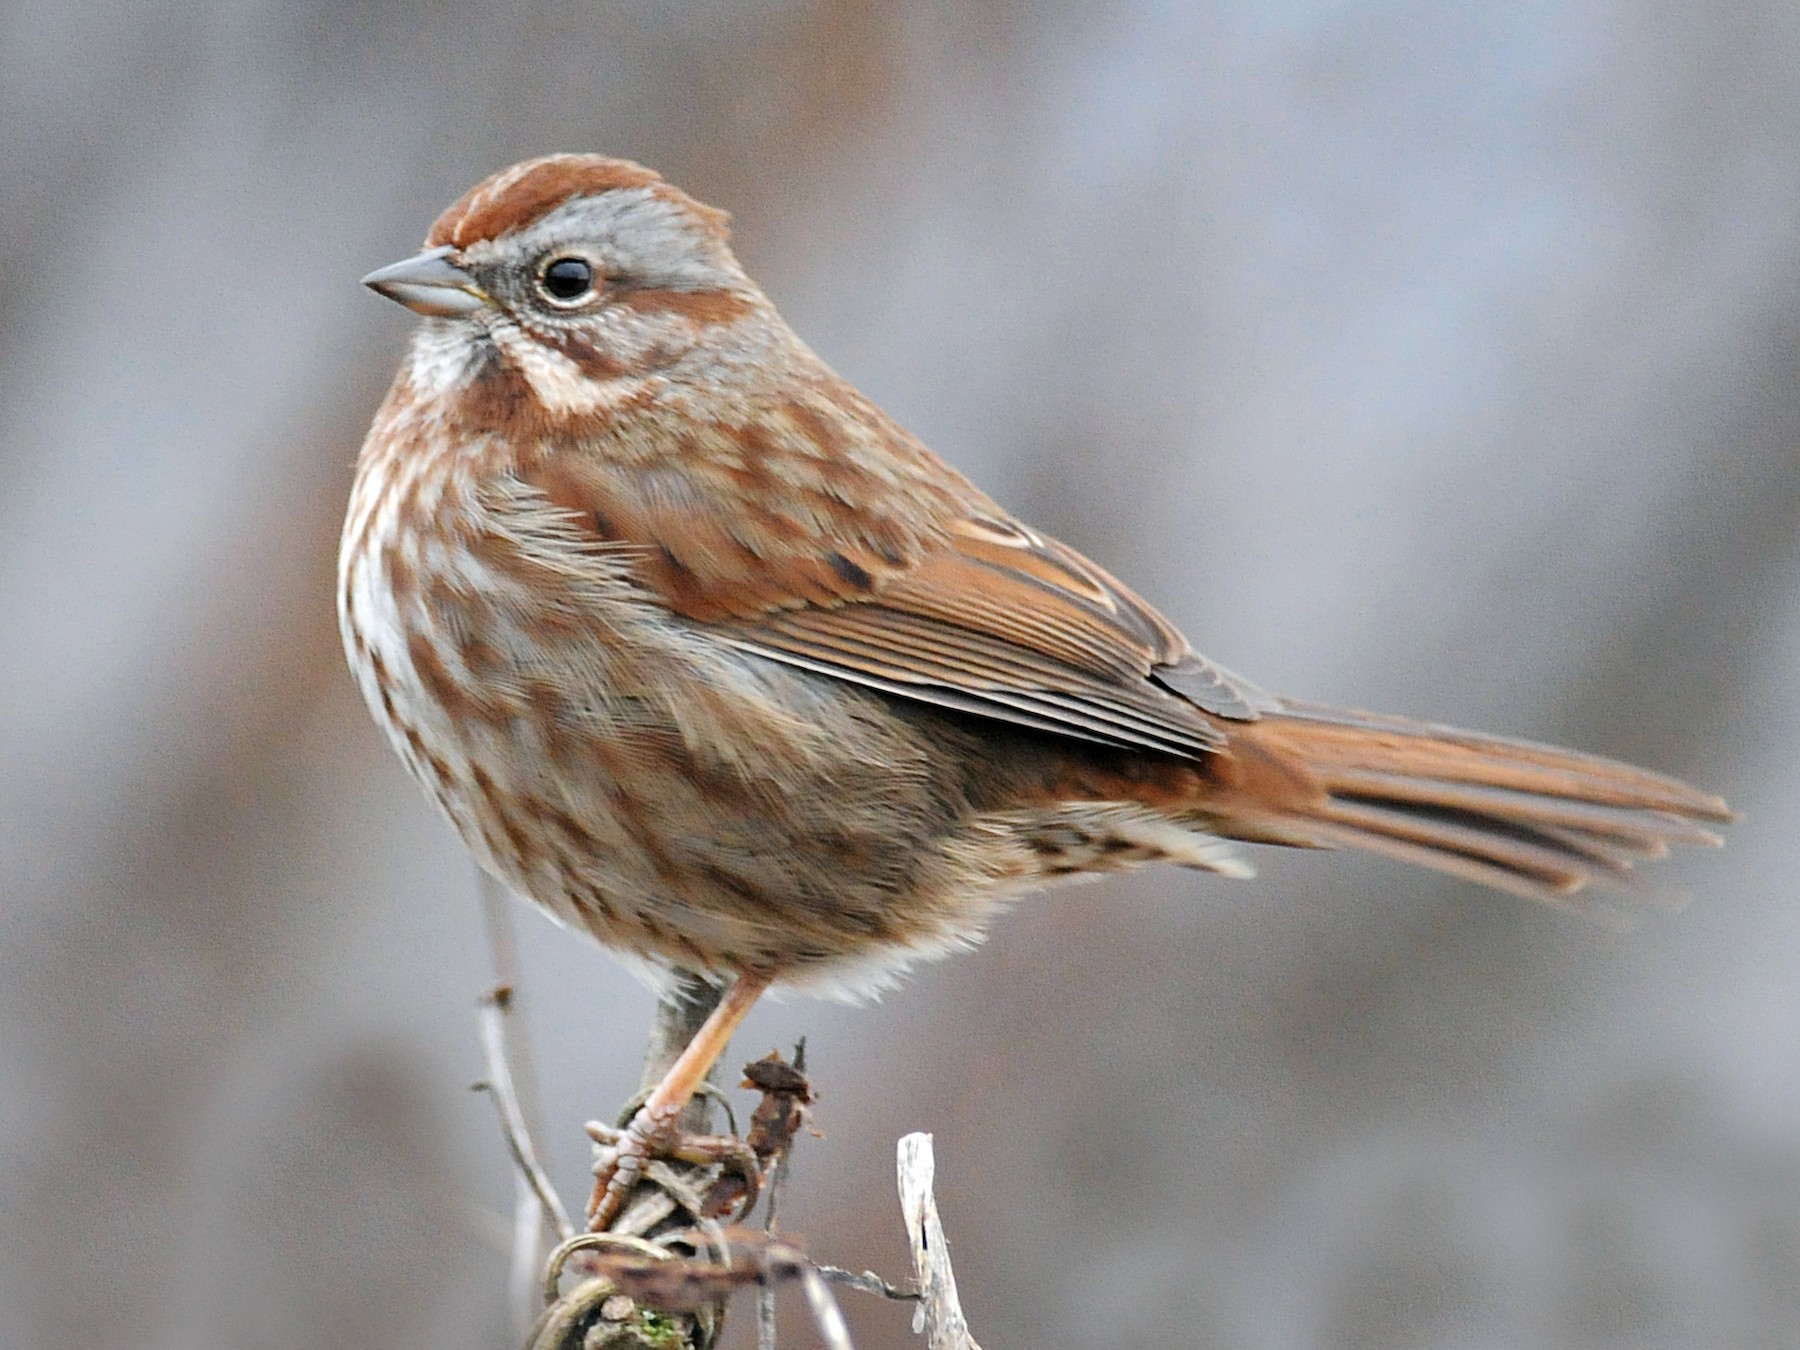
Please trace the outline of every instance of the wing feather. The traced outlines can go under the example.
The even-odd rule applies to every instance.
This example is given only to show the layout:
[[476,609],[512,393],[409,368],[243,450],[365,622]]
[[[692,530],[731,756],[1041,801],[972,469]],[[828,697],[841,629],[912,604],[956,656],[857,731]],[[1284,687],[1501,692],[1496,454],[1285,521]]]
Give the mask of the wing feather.
[[[1140,598],[1074,550],[1013,520],[911,438],[889,440],[879,456],[861,456],[829,443],[828,433],[867,430],[868,421],[828,423],[823,406],[789,412],[796,433],[713,436],[681,453],[632,462],[612,457],[561,453],[515,471],[518,482],[598,542],[632,548],[634,580],[660,604],[746,650],[905,698],[1099,743],[1198,758],[1226,743],[1215,717],[1253,720],[1272,702],[1253,686],[1196,656],[1171,624]],[[759,451],[753,463],[741,453],[746,444]]]
[[988,633],[869,601],[827,610],[809,609],[781,612],[758,623],[724,625],[740,644],[777,659],[796,657],[815,665],[837,665],[843,677],[900,692],[951,690],[980,703],[979,711],[1005,719],[1010,708],[1032,713],[1034,726],[1048,719],[1057,730],[1114,745],[1135,746],[1195,756],[1219,747],[1224,737],[1197,708],[1144,679],[1107,679]]

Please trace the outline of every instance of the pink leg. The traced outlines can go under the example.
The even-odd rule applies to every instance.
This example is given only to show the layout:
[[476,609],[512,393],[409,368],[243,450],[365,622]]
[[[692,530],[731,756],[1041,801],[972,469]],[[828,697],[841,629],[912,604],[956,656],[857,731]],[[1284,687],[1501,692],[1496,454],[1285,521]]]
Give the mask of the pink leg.
[[755,971],[741,974],[630,1122],[618,1143],[611,1172],[598,1174],[588,1208],[590,1231],[603,1231],[619,1213],[650,1158],[667,1149],[676,1136],[676,1121],[754,1004],[773,979],[773,972]]

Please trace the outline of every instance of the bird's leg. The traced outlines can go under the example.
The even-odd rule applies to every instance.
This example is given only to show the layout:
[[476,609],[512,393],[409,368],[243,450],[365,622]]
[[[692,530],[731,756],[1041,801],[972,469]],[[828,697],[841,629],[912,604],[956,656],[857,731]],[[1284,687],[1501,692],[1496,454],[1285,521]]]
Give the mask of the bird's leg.
[[678,1119],[743,1020],[774,976],[771,971],[742,972],[616,1140],[609,1166],[599,1167],[588,1211],[590,1231],[602,1231],[615,1219],[650,1159],[669,1149],[676,1142]]

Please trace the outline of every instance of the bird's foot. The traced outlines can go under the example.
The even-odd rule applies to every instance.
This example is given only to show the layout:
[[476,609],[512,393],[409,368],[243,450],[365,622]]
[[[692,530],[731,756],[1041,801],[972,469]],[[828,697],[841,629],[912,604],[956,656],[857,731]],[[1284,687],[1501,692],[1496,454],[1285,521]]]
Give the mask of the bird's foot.
[[694,1147],[694,1140],[717,1138],[710,1136],[683,1137],[679,1124],[685,1107],[697,1093],[717,1092],[706,1085],[706,1076],[748,1011],[773,978],[772,972],[759,970],[741,973],[683,1050],[615,1138],[601,1139],[595,1168],[596,1180],[588,1208],[589,1231],[605,1231],[618,1217],[633,1189],[646,1175],[654,1158],[682,1155],[682,1150]]
[[[585,1128],[595,1144],[594,1185],[587,1212],[589,1231],[603,1231],[616,1220],[639,1182],[648,1180],[668,1191],[698,1218],[713,1218],[719,1212],[747,1211],[755,1202],[762,1180],[759,1158],[736,1133],[717,1135],[687,1132],[679,1127],[679,1111],[672,1116],[656,1113],[647,1102],[634,1111],[621,1127],[590,1121]],[[664,1160],[700,1167],[720,1168],[710,1187],[700,1178],[702,1191],[697,1193],[690,1184],[676,1186],[672,1177],[654,1164]]]

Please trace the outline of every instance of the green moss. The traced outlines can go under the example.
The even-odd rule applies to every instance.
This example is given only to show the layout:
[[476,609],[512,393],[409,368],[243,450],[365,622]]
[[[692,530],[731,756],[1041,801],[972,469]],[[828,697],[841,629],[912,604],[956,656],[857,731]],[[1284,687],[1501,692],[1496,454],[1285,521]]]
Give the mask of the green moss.
[[652,1309],[643,1309],[639,1314],[638,1325],[646,1341],[662,1350],[683,1350],[687,1343],[683,1320]]

